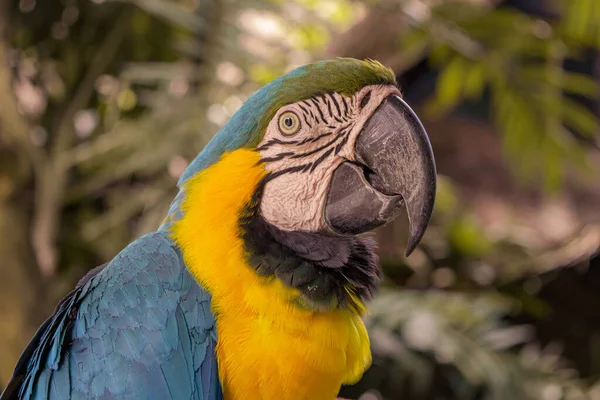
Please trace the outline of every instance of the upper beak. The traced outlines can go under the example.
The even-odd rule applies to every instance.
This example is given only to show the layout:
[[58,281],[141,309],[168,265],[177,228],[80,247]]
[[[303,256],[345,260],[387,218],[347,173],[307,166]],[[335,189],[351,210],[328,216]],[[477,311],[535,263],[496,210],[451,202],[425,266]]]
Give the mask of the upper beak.
[[391,221],[406,207],[410,225],[410,232],[406,252],[407,256],[415,249],[425,232],[433,210],[436,190],[436,171],[434,157],[426,131],[413,110],[398,95],[389,95],[372,115],[358,136],[355,146],[356,163],[344,162],[334,171],[328,193],[325,211],[325,220],[334,232],[342,234],[356,234],[364,232]]

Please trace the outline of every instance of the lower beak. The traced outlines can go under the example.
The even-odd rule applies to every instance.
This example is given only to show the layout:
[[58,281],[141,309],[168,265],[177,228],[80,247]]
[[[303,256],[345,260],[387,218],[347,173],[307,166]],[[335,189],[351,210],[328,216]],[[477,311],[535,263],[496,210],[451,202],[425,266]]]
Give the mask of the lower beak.
[[432,213],[436,190],[436,171],[434,157],[426,131],[413,110],[397,95],[390,95],[382,103],[369,119],[358,137],[355,146],[356,162],[345,161],[334,171],[329,188],[325,210],[325,219],[332,231],[339,234],[359,234],[380,226],[394,219],[405,208],[409,217],[410,231],[406,252],[407,256],[416,248],[426,229]]

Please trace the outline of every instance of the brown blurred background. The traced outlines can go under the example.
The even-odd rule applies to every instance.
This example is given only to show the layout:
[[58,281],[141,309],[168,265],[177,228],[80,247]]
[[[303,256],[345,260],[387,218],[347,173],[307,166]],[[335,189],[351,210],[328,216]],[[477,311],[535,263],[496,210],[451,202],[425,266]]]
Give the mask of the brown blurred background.
[[176,192],[175,182],[188,163],[254,90],[282,73],[312,60],[342,56],[376,59],[394,69],[405,97],[422,117],[430,135],[438,166],[439,188],[434,218],[422,245],[409,259],[403,258],[405,223],[404,219],[377,231],[381,257],[387,277],[384,291],[374,300],[368,322],[376,360],[361,382],[342,391],[343,396],[365,399],[600,399],[600,140],[598,135],[600,62],[600,2],[588,0],[246,0],[0,0],[0,389],[7,381],[24,346],[58,301],[87,270],[110,259],[129,242],[158,226]]

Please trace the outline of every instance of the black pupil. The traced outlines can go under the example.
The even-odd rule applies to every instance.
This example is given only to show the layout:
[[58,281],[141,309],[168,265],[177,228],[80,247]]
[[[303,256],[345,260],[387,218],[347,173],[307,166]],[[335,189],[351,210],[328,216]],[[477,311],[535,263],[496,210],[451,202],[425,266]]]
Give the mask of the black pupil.
[[293,119],[291,117],[287,117],[284,119],[284,123],[286,127],[291,128],[293,125]]

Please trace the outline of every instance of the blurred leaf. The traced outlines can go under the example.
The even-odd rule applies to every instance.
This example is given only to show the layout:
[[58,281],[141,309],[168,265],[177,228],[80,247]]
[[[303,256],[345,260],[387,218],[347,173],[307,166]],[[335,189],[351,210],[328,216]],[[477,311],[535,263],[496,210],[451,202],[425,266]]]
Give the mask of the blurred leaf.
[[436,88],[436,94],[433,102],[427,105],[427,112],[437,116],[448,111],[457,104],[461,97],[467,76],[465,71],[469,65],[467,61],[460,56],[456,56],[450,60],[440,73],[439,79]]
[[191,13],[187,10],[176,3],[164,0],[109,0],[112,1],[120,1],[130,3],[136,5],[149,14],[163,20],[168,23],[188,30],[196,33],[200,33],[207,26],[206,22],[199,14]]
[[137,35],[143,36],[148,34],[151,27],[151,17],[147,13],[143,12],[136,12],[132,19],[132,24],[133,32]]
[[546,190],[550,192],[557,192],[563,182],[565,172],[564,165],[564,152],[556,142],[550,138],[546,137],[542,142],[541,148],[541,152],[545,160],[544,166],[545,170],[545,182]]
[[[527,15],[519,11],[506,8],[502,8],[489,12],[480,12],[476,17],[468,18],[460,17],[459,25],[464,29],[472,36],[484,41],[499,42],[497,41],[515,42],[514,37],[522,35],[523,31],[527,29],[532,19]],[[513,32],[513,39],[504,37],[497,32]]]
[[440,211],[446,213],[452,213],[457,207],[459,203],[455,189],[452,184],[450,180],[442,176],[438,176],[437,185],[435,208]]
[[445,62],[455,55],[455,53],[451,47],[444,43],[435,43],[432,47],[428,56],[428,60],[432,65],[437,66],[443,65]]
[[466,98],[475,99],[479,99],[481,96],[485,88],[486,80],[486,72],[485,65],[481,63],[474,63],[468,70],[466,74],[465,84],[464,91]]
[[590,137],[594,137],[598,135],[598,121],[595,115],[588,109],[584,106],[570,99],[564,99],[563,117],[566,125],[571,127],[581,134]]
[[402,69],[406,70],[422,59],[427,49],[430,45],[430,41],[429,36],[426,31],[419,29],[414,29],[403,35],[400,41],[399,47],[402,54]]
[[330,14],[331,22],[337,26],[338,28],[342,28],[347,26],[353,22],[355,18],[355,7],[357,6],[349,1],[336,1],[333,6],[335,10]]
[[280,75],[280,71],[276,69],[268,67],[264,65],[256,65],[251,68],[250,74],[253,80],[262,85],[263,85],[275,79]]
[[540,135],[539,128],[539,124],[531,107],[525,102],[523,98],[507,90],[496,89],[493,94],[496,113],[494,119],[497,126],[501,129],[504,148],[511,161],[515,171],[520,171],[522,178],[527,178],[531,176],[534,164],[535,150],[537,148]]
[[563,83],[563,87],[567,92],[584,96],[595,99],[599,97],[600,93],[600,88],[598,82],[594,79],[587,75],[568,71],[564,71],[561,76]]
[[307,50],[314,50],[317,48],[322,48],[326,44],[329,39],[329,34],[321,25],[311,24],[295,28],[291,30],[290,35],[293,39],[293,42],[297,48]]
[[486,238],[482,230],[474,219],[468,218],[462,218],[453,222],[449,227],[449,242],[462,254],[468,256],[480,257],[483,256],[492,250],[493,246],[491,242]]
[[597,2],[594,0],[562,0],[565,7],[565,17],[563,20],[563,28],[566,35],[581,41],[588,41],[591,33],[590,25],[592,25],[593,18],[596,14],[596,6]]
[[127,111],[133,109],[136,105],[137,101],[137,97],[133,91],[128,88],[120,93],[117,99],[117,104],[122,110]]

